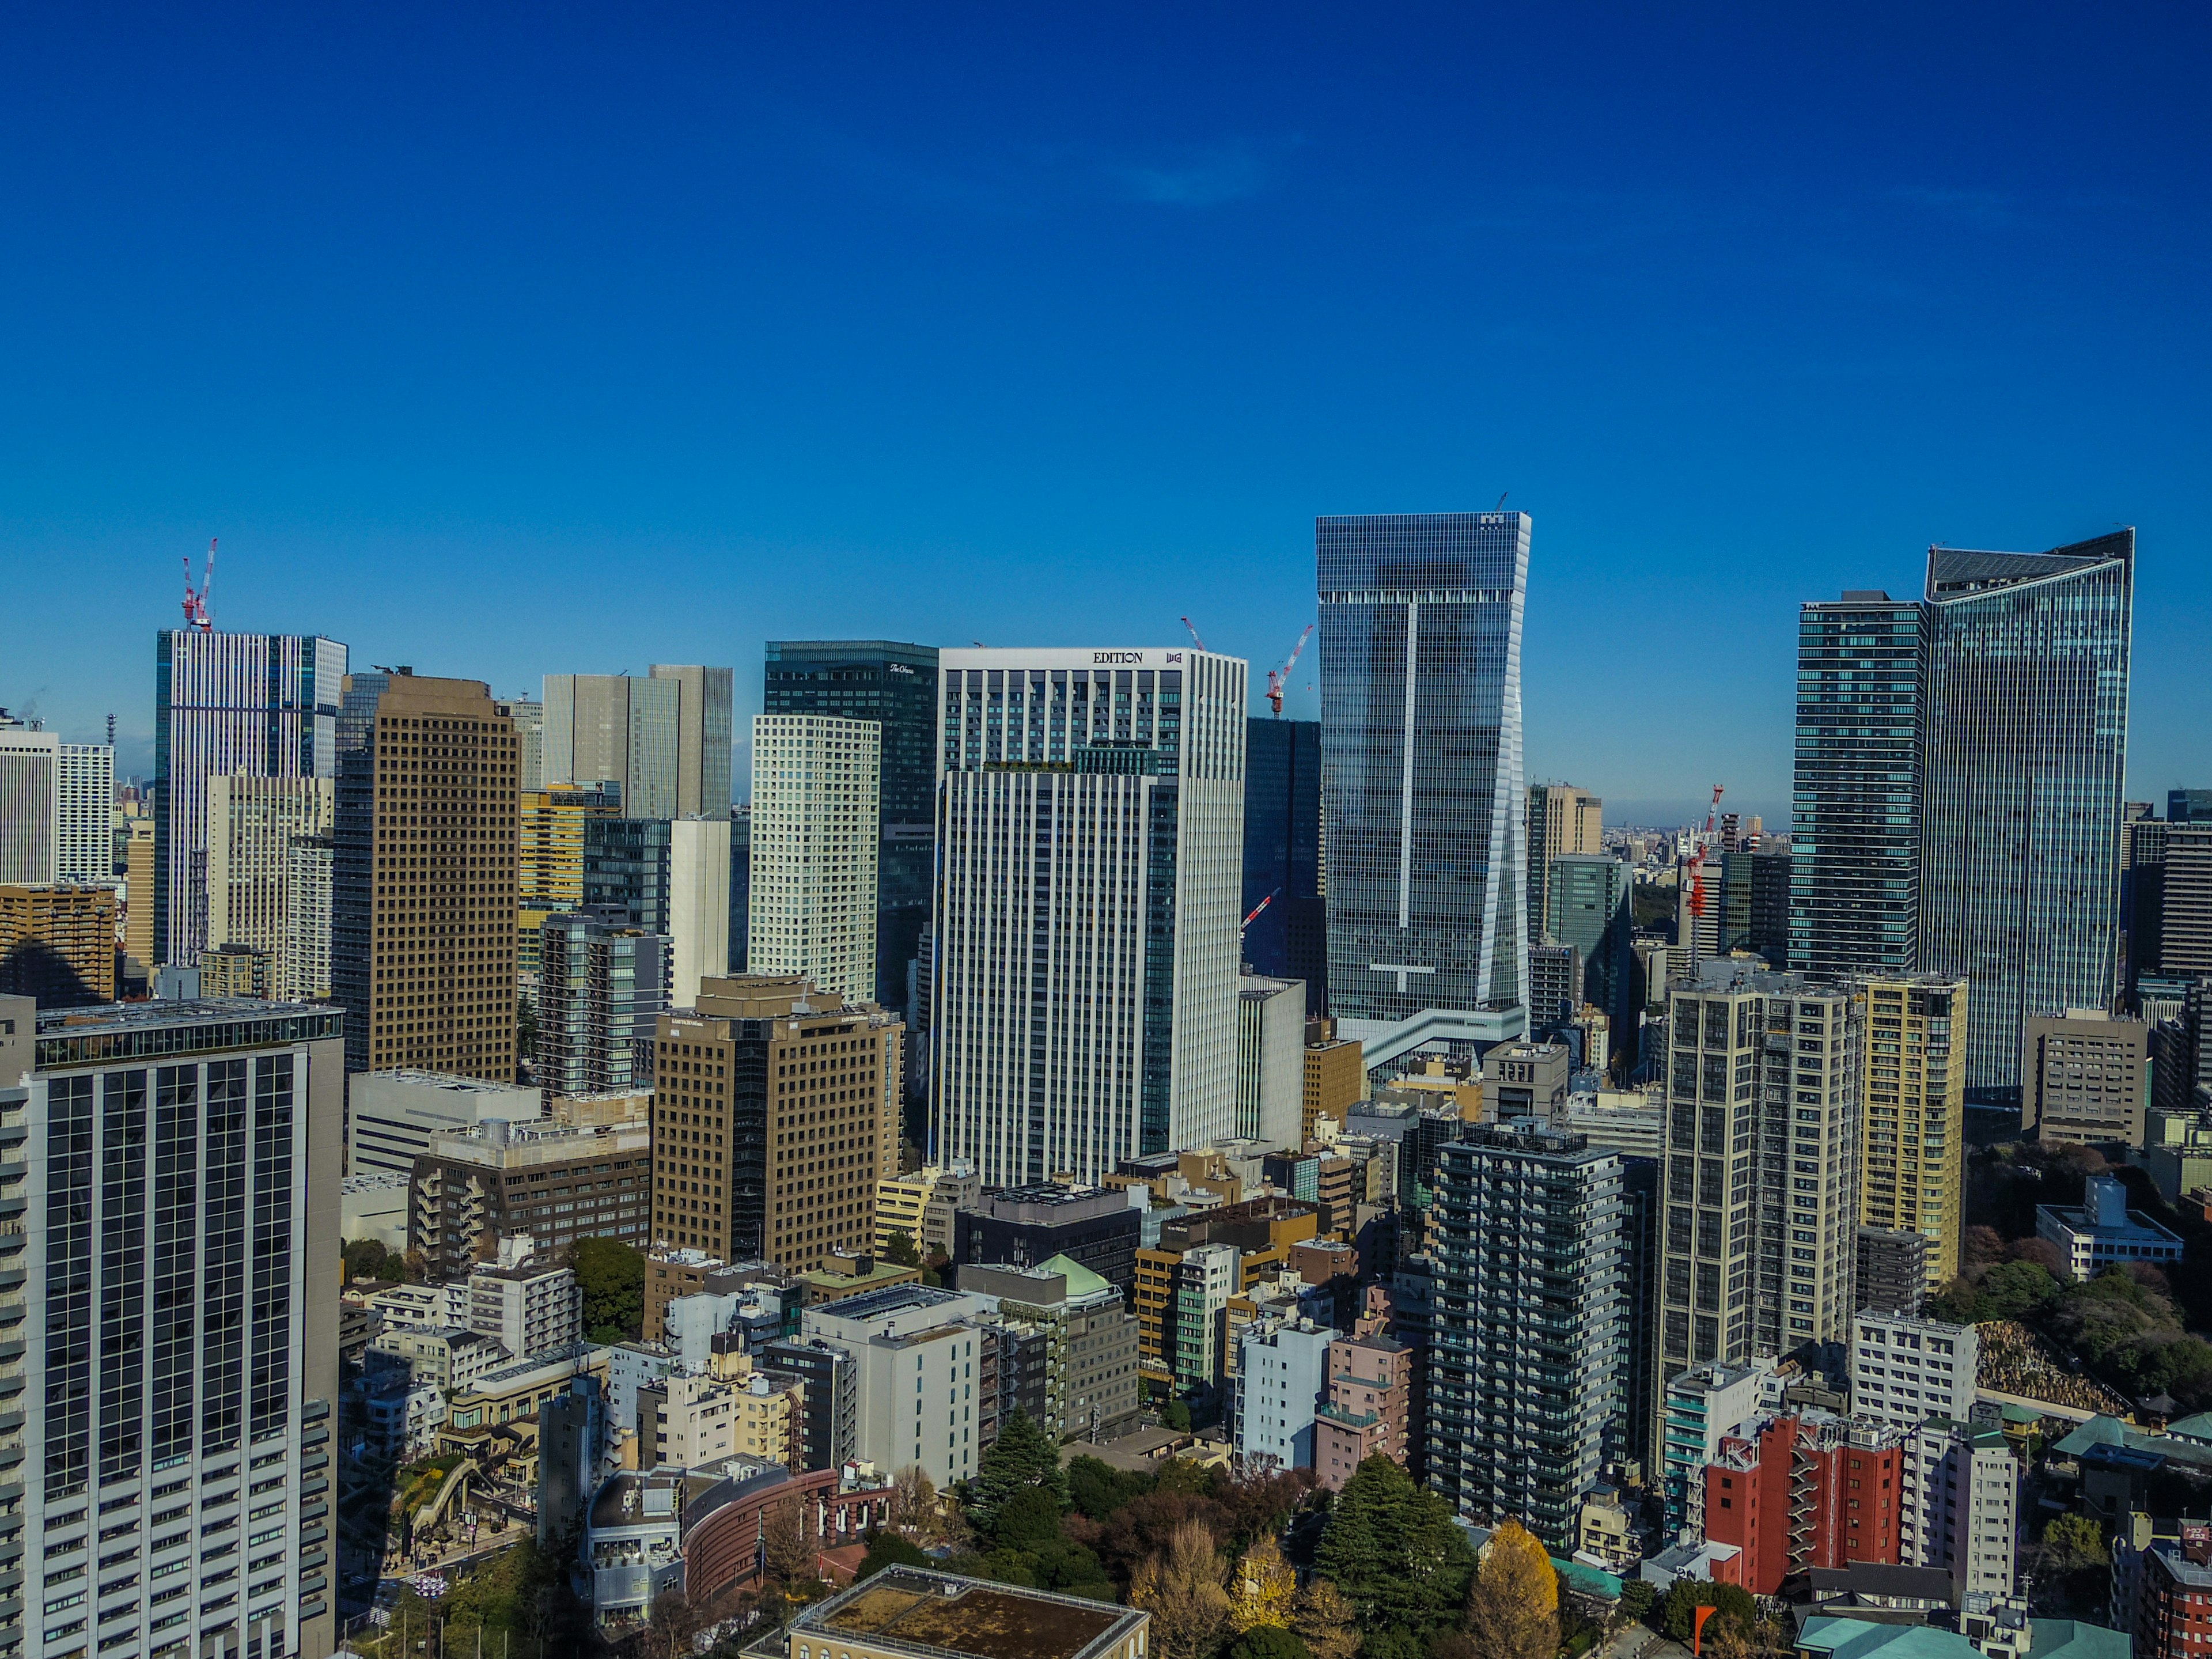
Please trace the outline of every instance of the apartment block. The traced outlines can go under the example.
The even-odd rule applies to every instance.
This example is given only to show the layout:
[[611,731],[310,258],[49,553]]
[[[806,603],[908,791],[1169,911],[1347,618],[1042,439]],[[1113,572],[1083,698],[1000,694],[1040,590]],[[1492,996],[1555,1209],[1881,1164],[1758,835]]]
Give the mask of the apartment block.
[[480,1265],[469,1273],[470,1328],[499,1342],[516,1359],[566,1351],[582,1340],[581,1297],[573,1270],[548,1258],[528,1255],[532,1241],[525,1235],[502,1240],[497,1263]]
[[2061,1015],[2032,1017],[2023,1024],[2020,1067],[2022,1133],[2044,1141],[2094,1146],[2142,1146],[2150,1073],[2148,1028],[2142,1020],[2116,1017],[2100,1008],[2071,1008]]
[[1925,1255],[1926,1290],[1931,1294],[1959,1273],[1965,1140],[1965,1073],[1963,1048],[1969,988],[1964,981],[1926,975],[1909,979],[1873,978],[1864,984],[1868,1006],[1861,1141],[1863,1164],[1860,1220],[1864,1227],[1920,1233],[1929,1242]]
[[1313,1464],[1322,1484],[1339,1491],[1369,1456],[1383,1456],[1403,1467],[1408,1462],[1413,1357],[1399,1343],[1378,1334],[1334,1337],[1326,1357],[1326,1396],[1316,1412]]
[[1300,1146],[1314,1142],[1317,1118],[1326,1115],[1341,1123],[1351,1109],[1367,1097],[1368,1088],[1362,1043],[1320,1034],[1333,1031],[1333,1022],[1320,1022],[1320,1031],[1310,1024],[1304,1060]]
[[887,1253],[893,1233],[904,1233],[925,1258],[953,1255],[957,1210],[976,1204],[981,1198],[981,1180],[970,1168],[928,1165],[908,1174],[885,1177],[878,1182],[876,1253]]
[[112,1003],[116,996],[116,902],[114,890],[103,885],[0,884],[0,994],[33,998],[45,1009]]
[[1851,1409],[1856,1418],[1882,1423],[1907,1437],[1908,1455],[1900,1483],[1905,1503],[1900,1559],[1906,1565],[1942,1566],[1945,1564],[1940,1469],[1923,1458],[1918,1431],[1932,1419],[1968,1421],[1976,1397],[1978,1337],[1974,1327],[1863,1313],[1854,1319],[1850,1352]]
[[855,1455],[884,1468],[919,1468],[941,1487],[973,1476],[982,1451],[995,1431],[994,1418],[981,1409],[996,1401],[995,1334],[979,1321],[987,1306],[980,1297],[907,1284],[804,1312],[801,1336],[829,1344],[850,1355],[855,1364]]
[[1335,1333],[1312,1322],[1262,1318],[1253,1322],[1240,1334],[1235,1438],[1238,1456],[1249,1468],[1286,1470],[1315,1468],[1315,1422],[1328,1377],[1329,1349]]
[[1717,1460],[1705,1469],[1705,1540],[1741,1549],[1740,1583],[1756,1595],[1776,1595],[1785,1578],[1814,1569],[1838,1569],[1853,1563],[1899,1564],[1905,1516],[1903,1436],[1893,1428],[1816,1411],[1770,1418],[1753,1436],[1724,1439]]
[[431,1134],[427,1150],[416,1158],[409,1182],[407,1218],[409,1247],[422,1253],[430,1278],[461,1278],[502,1240],[526,1235],[542,1250],[560,1255],[579,1238],[609,1237],[642,1249],[650,1226],[651,1135],[649,1126],[597,1129],[489,1119],[472,1129]]
[[875,992],[882,732],[877,723],[821,715],[763,714],[754,719],[748,967],[752,973],[795,975],[848,1000],[872,997]]

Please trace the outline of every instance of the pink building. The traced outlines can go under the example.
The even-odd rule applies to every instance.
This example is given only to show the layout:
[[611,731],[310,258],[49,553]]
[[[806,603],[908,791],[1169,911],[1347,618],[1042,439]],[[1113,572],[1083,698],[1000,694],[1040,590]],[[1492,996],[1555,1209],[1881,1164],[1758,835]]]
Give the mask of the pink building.
[[1410,1392],[1410,1356],[1400,1344],[1384,1336],[1364,1334],[1335,1339],[1330,1343],[1327,1359],[1326,1398],[1316,1414],[1314,1464],[1321,1480],[1334,1490],[1340,1490],[1364,1458],[1379,1453],[1402,1465],[1407,1460]]

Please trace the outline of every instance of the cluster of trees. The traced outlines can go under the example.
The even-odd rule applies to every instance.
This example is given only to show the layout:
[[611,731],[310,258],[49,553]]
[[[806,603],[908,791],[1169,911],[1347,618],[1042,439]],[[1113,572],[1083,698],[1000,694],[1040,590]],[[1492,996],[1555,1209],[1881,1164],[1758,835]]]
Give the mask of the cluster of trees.
[[1962,1272],[1931,1303],[1932,1316],[1961,1323],[2013,1319],[2039,1333],[2078,1362],[2083,1370],[2124,1395],[2139,1400],[2165,1392],[2190,1410],[2212,1406],[2212,1344],[2188,1333],[2166,1273],[2151,1263],[2113,1265],[2087,1282],[2070,1282],[2056,1246],[2035,1237],[2006,1242],[1990,1226],[1969,1227],[1962,1242]]
[[634,1247],[612,1238],[592,1237],[576,1240],[568,1251],[568,1262],[575,1275],[582,1303],[582,1322],[589,1341],[604,1344],[636,1339],[641,1334],[644,1307],[645,1257]]
[[513,1659],[556,1659],[603,1652],[588,1609],[573,1592],[561,1555],[526,1541],[500,1554],[453,1585],[442,1598],[428,1601],[404,1589],[393,1607],[392,1626],[380,1637],[356,1638],[369,1652],[399,1659],[407,1647],[430,1644],[432,1652],[474,1653],[480,1637],[486,1654],[507,1653]]

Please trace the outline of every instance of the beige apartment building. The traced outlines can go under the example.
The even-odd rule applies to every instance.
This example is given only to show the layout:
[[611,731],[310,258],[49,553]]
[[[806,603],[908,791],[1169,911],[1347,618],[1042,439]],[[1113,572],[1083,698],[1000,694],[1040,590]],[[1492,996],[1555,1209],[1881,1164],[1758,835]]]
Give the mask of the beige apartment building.
[[1861,1221],[1868,1227],[1920,1234],[1926,1241],[1926,1283],[1932,1292],[1958,1273],[1961,1233],[1962,1177],[1965,1157],[1963,1036],[1970,988],[1965,980],[1926,975],[1909,979],[1876,979],[1867,982],[1867,1049],[1863,1087]]

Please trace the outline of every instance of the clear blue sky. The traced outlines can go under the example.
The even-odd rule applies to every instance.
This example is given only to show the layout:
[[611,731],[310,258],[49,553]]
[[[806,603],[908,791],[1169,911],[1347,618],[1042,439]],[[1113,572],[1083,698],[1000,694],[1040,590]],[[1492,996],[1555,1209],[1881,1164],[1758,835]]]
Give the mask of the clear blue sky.
[[2211,22],[2203,8],[1696,8],[1586,4],[1508,8],[615,7],[14,8],[1,22],[0,698],[82,737],[115,710],[129,767],[149,758],[153,630],[177,620],[181,556],[220,534],[219,626],[326,631],[370,660],[533,689],[540,673],[729,661],[755,707],[763,638],[884,635],[939,642],[1173,642],[1188,611],[1213,646],[1272,662],[1310,617],[1315,514],[1519,507],[1535,519],[1524,672],[1530,769],[1601,790],[1613,816],[1686,816],[1717,780],[1747,810],[1786,811],[1795,605],[1852,585],[1916,592],[1927,543],[2039,549],[2132,521],[2141,528],[2132,789],[2212,784],[2206,635]]

